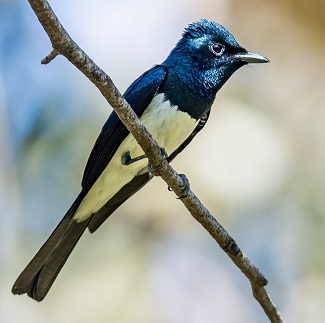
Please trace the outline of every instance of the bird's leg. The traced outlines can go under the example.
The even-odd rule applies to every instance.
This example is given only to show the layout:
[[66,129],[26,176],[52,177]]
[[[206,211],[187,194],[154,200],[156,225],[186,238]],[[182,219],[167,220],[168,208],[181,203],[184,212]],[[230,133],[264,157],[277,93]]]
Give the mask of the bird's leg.
[[[121,158],[121,163],[124,165],[129,165],[140,160],[141,160],[148,157],[144,154],[134,158],[131,158],[130,152],[129,151],[125,153],[124,153]],[[168,155],[164,148],[161,147],[160,149],[161,151],[162,156],[163,154],[164,159],[168,159]],[[149,162],[148,167],[149,172],[154,173],[154,171]]]
[[[181,183],[180,187],[182,191],[182,195],[176,199],[181,199],[187,197],[189,193],[190,189],[190,184],[185,174],[179,174],[182,180],[182,185]],[[171,191],[173,190],[168,186],[168,190]]]
[[123,154],[121,158],[121,163],[124,165],[129,165],[133,163],[143,159],[146,158],[147,158],[145,154],[139,156],[134,158],[131,158],[130,153],[131,152],[127,152]]
[[[166,151],[163,147],[160,147],[160,150],[162,155],[165,161],[166,159],[167,161],[168,155]],[[152,167],[150,163],[149,162],[147,167],[149,172],[150,173],[152,174],[155,175],[155,169]]]

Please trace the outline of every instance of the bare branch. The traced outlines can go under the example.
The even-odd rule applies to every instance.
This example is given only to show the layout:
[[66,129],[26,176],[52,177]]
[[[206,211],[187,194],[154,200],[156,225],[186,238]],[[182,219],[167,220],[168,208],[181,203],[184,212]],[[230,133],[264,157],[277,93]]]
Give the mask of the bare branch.
[[135,138],[147,156],[152,166],[155,170],[155,174],[161,177],[175,193],[180,199],[193,216],[210,234],[249,280],[251,284],[254,296],[261,305],[269,319],[272,323],[284,322],[280,313],[272,301],[264,286],[267,284],[267,280],[243,253],[234,240],[214,217],[210,213],[190,189],[187,195],[183,197],[184,176],[180,176],[169,164],[162,155],[159,147],[157,143],[143,125],[137,116],[115,86],[109,76],[94,63],[72,39],[59,21],[46,0],[28,0],[31,6],[49,37],[52,44],[53,50],[47,57],[42,60],[42,64],[46,64],[59,54],[63,55],[87,77],[99,90],[108,102],[114,109],[122,121]]

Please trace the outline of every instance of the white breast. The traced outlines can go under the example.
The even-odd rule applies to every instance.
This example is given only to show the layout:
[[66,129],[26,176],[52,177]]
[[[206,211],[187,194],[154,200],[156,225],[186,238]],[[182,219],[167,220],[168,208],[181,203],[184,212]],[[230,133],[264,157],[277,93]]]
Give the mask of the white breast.
[[[130,133],[123,141],[108,165],[84,198],[73,217],[79,221],[83,221],[103,207],[109,199],[113,196],[126,184],[132,180],[134,176],[147,171],[148,159],[143,159],[128,165],[123,165],[120,160],[126,152],[130,152],[131,159],[144,154],[141,148]],[[154,98],[146,110],[141,117],[142,122],[158,143],[160,147],[164,147],[167,153],[170,154],[179,147],[192,132],[196,125],[196,120],[192,118],[186,113],[177,110],[177,106],[171,106],[169,101],[164,101],[164,94],[157,94]]]

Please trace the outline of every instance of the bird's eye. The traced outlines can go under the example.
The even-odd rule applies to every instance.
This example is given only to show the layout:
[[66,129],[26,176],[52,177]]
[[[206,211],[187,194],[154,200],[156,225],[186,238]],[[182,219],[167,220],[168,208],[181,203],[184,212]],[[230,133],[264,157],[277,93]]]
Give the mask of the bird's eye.
[[219,43],[215,43],[210,46],[210,48],[215,55],[217,56],[221,56],[223,53],[225,49],[225,46]]

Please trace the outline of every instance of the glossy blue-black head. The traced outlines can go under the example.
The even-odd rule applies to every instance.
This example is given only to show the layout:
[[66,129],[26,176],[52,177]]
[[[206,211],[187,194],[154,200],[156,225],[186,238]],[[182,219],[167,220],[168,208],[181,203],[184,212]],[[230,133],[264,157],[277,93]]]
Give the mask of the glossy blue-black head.
[[202,87],[207,93],[211,90],[215,94],[234,72],[239,68],[248,63],[259,63],[268,62],[268,59],[260,55],[248,51],[239,45],[231,33],[223,27],[215,22],[203,19],[198,22],[190,24],[185,30],[181,38],[166,60],[163,64],[174,70],[190,82],[198,83],[195,86]]

